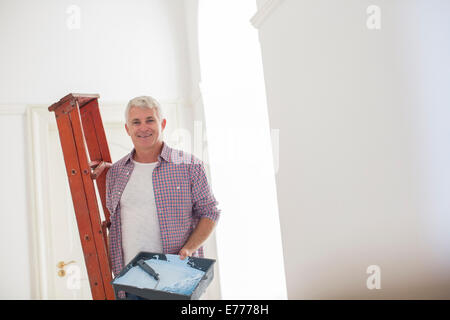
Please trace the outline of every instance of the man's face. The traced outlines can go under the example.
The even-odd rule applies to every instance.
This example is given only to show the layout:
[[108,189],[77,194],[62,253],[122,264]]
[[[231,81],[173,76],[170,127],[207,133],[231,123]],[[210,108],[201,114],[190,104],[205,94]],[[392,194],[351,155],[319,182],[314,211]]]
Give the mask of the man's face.
[[155,109],[144,109],[137,107],[132,107],[129,111],[128,118],[128,122],[125,126],[126,130],[132,141],[136,149],[145,150],[151,149],[159,145],[162,140],[162,133],[166,124],[165,118],[161,121],[158,117]]

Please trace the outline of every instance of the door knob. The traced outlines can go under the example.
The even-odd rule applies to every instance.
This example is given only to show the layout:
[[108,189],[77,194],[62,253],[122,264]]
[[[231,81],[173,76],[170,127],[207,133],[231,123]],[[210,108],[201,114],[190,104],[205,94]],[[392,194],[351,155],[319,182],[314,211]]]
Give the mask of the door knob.
[[59,269],[57,274],[58,274],[59,277],[64,277],[66,274],[66,270],[65,272],[64,267],[72,263],[74,263],[77,261],[73,261],[73,260],[66,263],[63,261],[58,262],[57,267]]
[[57,266],[59,269],[63,269],[66,265],[68,265],[72,263],[74,263],[77,261],[72,261],[74,260],[70,261],[66,263],[63,261],[58,262]]

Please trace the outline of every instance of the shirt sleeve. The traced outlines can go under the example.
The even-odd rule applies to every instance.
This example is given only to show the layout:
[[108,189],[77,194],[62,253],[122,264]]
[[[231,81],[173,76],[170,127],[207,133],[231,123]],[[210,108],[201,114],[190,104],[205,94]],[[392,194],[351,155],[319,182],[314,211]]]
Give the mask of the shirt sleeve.
[[105,181],[106,187],[106,206],[109,211],[110,215],[112,213],[112,209],[111,188],[111,168],[107,171],[106,176],[106,183]]
[[203,163],[195,163],[193,167],[191,175],[192,189],[193,211],[193,216],[199,219],[205,217],[217,222],[220,216],[220,211],[217,206],[218,204],[213,194],[210,186],[208,182]]

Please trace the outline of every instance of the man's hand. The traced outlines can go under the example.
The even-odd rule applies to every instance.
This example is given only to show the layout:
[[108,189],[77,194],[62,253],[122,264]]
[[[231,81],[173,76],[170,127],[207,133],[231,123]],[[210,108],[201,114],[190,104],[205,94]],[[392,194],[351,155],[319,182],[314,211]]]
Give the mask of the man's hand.
[[186,257],[190,257],[193,254],[195,250],[193,250],[183,247],[180,251],[179,253],[181,261],[182,259],[183,261]]
[[215,222],[208,218],[201,218],[197,226],[194,230],[186,243],[179,253],[181,260],[184,260],[187,256],[191,256],[204,242],[212,232],[215,226]]

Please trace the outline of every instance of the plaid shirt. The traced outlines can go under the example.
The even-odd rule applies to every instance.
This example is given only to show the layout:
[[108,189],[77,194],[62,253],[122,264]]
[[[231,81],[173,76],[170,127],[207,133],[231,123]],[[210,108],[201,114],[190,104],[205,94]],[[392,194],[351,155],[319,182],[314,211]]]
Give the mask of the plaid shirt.
[[[221,211],[217,207],[217,202],[208,183],[203,163],[192,155],[169,147],[164,142],[162,151],[158,158],[158,163],[155,168],[152,175],[155,201],[159,220],[163,250],[167,254],[178,254],[201,218],[206,217],[217,222]],[[135,152],[134,148],[130,153],[112,165],[106,175],[106,205],[111,215],[111,225],[109,233],[109,250],[113,274],[116,277],[124,267],[122,245],[120,205],[120,199],[134,168],[132,157]],[[201,247],[192,255],[203,257],[203,248]]]

